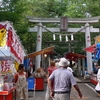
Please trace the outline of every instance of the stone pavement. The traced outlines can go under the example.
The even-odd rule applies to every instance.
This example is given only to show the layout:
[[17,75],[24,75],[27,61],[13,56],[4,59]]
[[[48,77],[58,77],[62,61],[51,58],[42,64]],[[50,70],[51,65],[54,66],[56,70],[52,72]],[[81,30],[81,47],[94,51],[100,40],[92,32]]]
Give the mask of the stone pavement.
[[[29,96],[28,100],[45,100],[46,86],[47,84],[45,82],[45,86],[43,87],[45,87],[43,91],[35,91],[35,97],[32,96],[34,95],[33,91],[29,91]],[[71,94],[71,100],[75,100],[79,100],[79,98],[76,91],[74,91],[76,90],[72,88],[72,94],[71,92],[72,96]],[[78,83],[83,82],[83,83],[86,82],[90,82],[90,80],[85,80],[82,78],[77,78],[75,77],[76,82]],[[77,95],[76,99],[75,99],[74,94]]]

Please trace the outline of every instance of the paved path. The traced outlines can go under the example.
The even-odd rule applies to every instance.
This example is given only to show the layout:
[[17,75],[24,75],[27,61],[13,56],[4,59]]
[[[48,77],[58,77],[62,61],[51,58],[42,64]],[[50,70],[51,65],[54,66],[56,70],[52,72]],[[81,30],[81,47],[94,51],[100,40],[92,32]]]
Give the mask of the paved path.
[[[71,99],[70,100],[94,100],[94,99],[92,99],[95,96],[96,99],[95,100],[100,100],[100,98],[97,97],[96,93],[94,91],[91,91],[91,89],[88,88],[88,89],[87,89],[87,86],[85,85],[85,82],[89,82],[89,80],[81,80],[77,78],[74,79],[76,80],[79,86],[82,89],[82,92],[83,92],[83,98],[81,99],[79,97],[76,91],[73,87],[71,92],[71,97],[70,97]],[[45,87],[43,91],[36,91],[36,95],[35,95],[35,98],[33,98],[33,91],[29,91],[29,97],[28,100],[45,100],[46,84]],[[90,95],[92,95],[91,97],[90,96],[88,96],[88,93],[90,93]],[[82,82],[83,82],[83,83]],[[81,83],[82,83],[82,84]],[[86,89],[87,89],[87,90]],[[87,92],[86,92],[87,91]]]

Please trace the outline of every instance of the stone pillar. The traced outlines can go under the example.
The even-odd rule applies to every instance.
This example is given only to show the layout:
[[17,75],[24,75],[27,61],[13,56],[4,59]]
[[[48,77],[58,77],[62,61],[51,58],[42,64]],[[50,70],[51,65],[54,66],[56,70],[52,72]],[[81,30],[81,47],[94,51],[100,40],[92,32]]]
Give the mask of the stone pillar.
[[[36,51],[40,51],[41,50],[42,40],[42,27],[40,26],[38,26],[37,39],[36,43],[37,41],[36,50]],[[36,69],[42,67],[40,66],[41,62],[40,64],[41,60],[41,55],[37,55],[39,56],[36,56],[36,62],[35,67]],[[42,24],[40,21],[39,25],[43,25]]]
[[79,57],[78,60],[78,76],[81,76],[81,62]]
[[[92,54],[90,52],[86,52],[87,60],[87,69],[88,73],[89,73],[93,72],[92,63]],[[89,24],[87,23],[84,25],[87,26],[85,32],[85,34],[86,46],[87,47],[91,46],[91,42],[90,31]]]
[[82,76],[84,76],[85,70],[85,58],[82,58]]
[[67,51],[71,52],[71,43],[68,44],[68,48],[69,50]]

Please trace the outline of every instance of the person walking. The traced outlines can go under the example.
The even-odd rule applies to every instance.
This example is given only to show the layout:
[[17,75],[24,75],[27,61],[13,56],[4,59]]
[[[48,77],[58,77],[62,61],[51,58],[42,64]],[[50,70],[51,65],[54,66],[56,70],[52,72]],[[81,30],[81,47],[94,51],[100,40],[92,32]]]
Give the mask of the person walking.
[[69,71],[73,73],[73,72],[72,68],[68,66],[67,69]]
[[[55,61],[50,61],[50,66],[48,68],[47,79],[51,74],[52,72],[58,68],[55,66]],[[50,91],[47,83],[47,87],[45,96],[45,100],[52,100],[52,98],[50,98]],[[52,86],[52,90],[54,85],[54,84],[53,80],[51,84]]]
[[28,96],[28,84],[26,80],[27,75],[25,71],[24,70],[24,65],[22,64],[20,64],[18,68],[18,72],[16,73],[14,77],[16,85],[16,94],[17,100],[24,100],[22,99],[26,100],[25,99],[27,100]]
[[70,63],[71,62],[67,61],[68,66],[67,64],[67,70],[68,70],[73,73],[73,71],[70,65]]
[[100,97],[100,67],[98,70],[97,77],[97,81],[98,81],[96,86],[95,89],[99,97]]
[[59,62],[61,60],[57,59],[55,61],[55,65],[58,69],[59,67],[60,69]]
[[[49,76],[48,81],[48,83],[50,91],[50,95],[53,99],[54,97],[54,100],[70,100],[70,97],[71,85],[75,88],[78,93],[79,97],[82,98],[82,94],[76,82],[72,73],[73,72],[71,72],[67,70],[68,64],[68,60],[64,58],[61,58],[59,64],[60,66],[61,67],[53,71],[53,73]],[[51,84],[53,80],[54,82],[54,87],[52,90],[52,85]]]

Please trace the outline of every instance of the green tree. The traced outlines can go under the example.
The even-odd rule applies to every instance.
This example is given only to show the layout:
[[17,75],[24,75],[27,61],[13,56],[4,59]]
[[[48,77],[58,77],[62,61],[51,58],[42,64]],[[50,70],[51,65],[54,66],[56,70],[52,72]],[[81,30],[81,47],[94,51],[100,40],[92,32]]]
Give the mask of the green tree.
[[[26,47],[28,47],[28,44],[31,44],[31,42],[28,40],[28,38],[27,38],[27,32],[28,32],[28,21],[26,20],[25,15],[28,10],[27,10],[27,2],[24,2],[24,0],[2,0],[2,2],[0,3],[0,21],[10,21],[13,22],[14,25],[14,29],[17,30],[16,34],[17,33],[17,35],[19,35],[20,39],[26,50]],[[28,50],[27,51],[30,52],[29,48],[27,48]],[[26,45],[26,41],[28,41]],[[29,41],[30,43],[28,43]],[[32,40],[32,39],[31,39]]]
[[[27,51],[27,53],[30,53],[35,51],[36,45],[36,39],[37,33],[29,33],[28,30],[29,27],[33,27],[38,24],[34,23],[29,23],[26,18],[26,16],[38,17],[47,18],[59,18],[62,16],[68,16],[68,18],[82,18],[89,17],[100,16],[100,1],[98,0],[62,0],[2,0],[2,1],[0,4],[0,21],[4,21],[8,20],[14,23],[14,26],[17,31],[18,36],[19,35],[22,42],[22,43]],[[85,38],[84,34],[80,33],[75,34],[75,38],[77,41],[80,37],[79,43],[80,41],[80,44],[78,43],[75,44],[76,47],[75,52],[79,53],[84,51],[79,50],[85,47]],[[52,36],[53,35],[49,32],[45,33],[43,33],[43,48],[47,46],[54,45],[52,44],[44,44],[44,41],[53,41]],[[48,23],[44,24],[49,27],[60,27],[56,24],[46,24]],[[70,24],[69,27],[79,27],[84,25],[74,24]],[[94,42],[94,37],[100,33],[91,34],[91,38],[93,44]],[[93,25],[95,27],[100,27],[100,23]],[[63,45],[61,44],[55,44],[56,46],[60,47]],[[59,38],[58,36],[56,41],[59,42]],[[60,51],[62,52],[67,49],[64,49]],[[68,46],[67,43],[66,45]],[[83,45],[80,45],[81,44]]]

